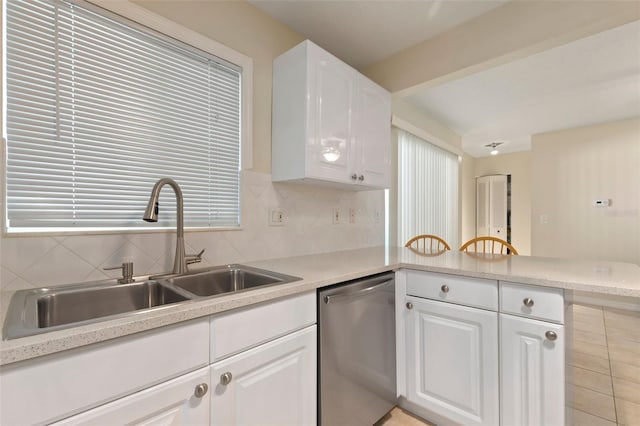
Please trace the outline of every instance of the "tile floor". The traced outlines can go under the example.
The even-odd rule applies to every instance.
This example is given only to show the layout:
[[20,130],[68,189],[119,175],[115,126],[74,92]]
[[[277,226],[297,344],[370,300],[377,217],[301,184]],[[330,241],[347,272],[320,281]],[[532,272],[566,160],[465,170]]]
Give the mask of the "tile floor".
[[[568,404],[573,407],[573,417],[572,422],[574,426],[640,426],[640,312],[632,312],[592,306],[573,305],[573,353],[568,362],[571,371],[567,376],[573,386],[573,396],[568,398]],[[419,418],[396,407],[375,426],[416,426],[431,425]]]
[[568,402],[573,408],[573,424],[583,426],[608,426],[623,425],[627,426],[640,425],[640,312],[632,312],[592,306],[573,305],[573,354],[569,362],[572,372],[567,376],[573,385],[573,396]]

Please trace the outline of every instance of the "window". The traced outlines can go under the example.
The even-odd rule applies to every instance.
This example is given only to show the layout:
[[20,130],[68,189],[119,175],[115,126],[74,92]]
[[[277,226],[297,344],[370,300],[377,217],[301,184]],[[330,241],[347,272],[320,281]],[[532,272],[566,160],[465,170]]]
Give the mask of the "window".
[[399,170],[398,183],[398,245],[402,246],[411,238],[420,234],[431,234],[439,236],[444,239],[453,247],[459,243],[458,228],[458,197],[459,165],[457,155],[431,144],[412,134],[402,130],[398,130],[398,166]]
[[[144,227],[141,219],[152,187],[159,178],[170,177],[179,182],[184,194],[185,226],[195,228],[239,227],[240,201],[241,69],[237,66],[90,5],[60,0],[10,0],[6,2],[5,73],[5,107],[4,128],[7,144],[6,185],[6,221],[8,232],[127,229]],[[160,224],[169,227],[175,220],[175,197],[170,189],[162,189]]]

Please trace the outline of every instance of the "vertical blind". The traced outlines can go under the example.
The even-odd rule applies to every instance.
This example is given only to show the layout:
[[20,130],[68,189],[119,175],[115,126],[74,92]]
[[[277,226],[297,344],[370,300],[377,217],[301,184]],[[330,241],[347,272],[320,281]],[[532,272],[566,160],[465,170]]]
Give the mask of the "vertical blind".
[[457,155],[431,144],[420,138],[402,130],[398,130],[398,166],[399,170],[398,183],[398,245],[403,246],[410,238],[422,234],[431,234],[439,236],[448,242],[450,246],[454,247],[459,243],[458,198],[459,163]]
[[[185,227],[239,227],[240,117],[240,69],[219,59],[98,9],[60,0],[7,0],[6,5],[6,113],[7,159],[6,172],[7,222],[9,231],[77,229],[113,229],[145,226],[141,219],[152,187],[159,178],[170,177],[177,181],[184,193]],[[165,188],[160,199],[160,225],[168,226],[175,221],[175,197],[170,188]]]

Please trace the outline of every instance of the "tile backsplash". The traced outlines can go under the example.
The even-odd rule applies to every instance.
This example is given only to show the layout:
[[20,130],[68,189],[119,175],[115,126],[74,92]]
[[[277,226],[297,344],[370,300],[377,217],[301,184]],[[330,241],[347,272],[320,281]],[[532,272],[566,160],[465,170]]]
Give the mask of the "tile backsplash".
[[[301,255],[374,246],[384,244],[384,191],[350,192],[304,185],[272,183],[270,174],[244,171],[242,177],[242,230],[185,232],[186,253],[196,253],[206,248],[202,262],[194,267],[201,267],[296,255]],[[124,261],[134,261],[134,275],[156,274],[172,270],[174,256],[175,231],[157,233],[131,233],[98,235],[18,237],[3,237],[0,246],[0,290],[13,290],[95,280],[119,276],[120,271],[103,271],[104,267],[120,265]],[[269,226],[269,209],[280,208],[284,213],[284,226]],[[340,224],[333,224],[332,214],[335,208],[340,208]],[[349,211],[355,212],[352,223]]]

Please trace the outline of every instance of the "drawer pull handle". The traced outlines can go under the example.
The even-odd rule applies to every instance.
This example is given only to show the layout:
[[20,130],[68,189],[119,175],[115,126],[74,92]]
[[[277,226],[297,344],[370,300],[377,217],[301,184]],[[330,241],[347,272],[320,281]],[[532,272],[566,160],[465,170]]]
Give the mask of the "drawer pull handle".
[[195,390],[194,395],[199,398],[202,398],[207,393],[208,389],[208,385],[205,383],[201,383],[195,387]]
[[411,302],[407,302],[406,305],[407,309],[413,309],[413,304]]
[[557,340],[557,333],[556,333],[553,331],[548,331],[545,333],[545,337],[550,341],[553,341]]
[[530,307],[534,306],[534,300],[532,298],[526,297],[528,298],[523,299],[523,303],[525,306],[530,308]]
[[220,376],[220,384],[225,385],[225,386],[231,383],[232,379],[232,375],[230,372],[226,372]]
[[441,287],[441,291],[444,293],[448,293],[449,291],[449,287],[446,285],[442,285]]

